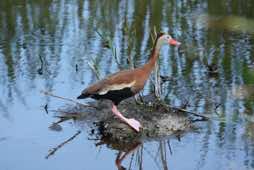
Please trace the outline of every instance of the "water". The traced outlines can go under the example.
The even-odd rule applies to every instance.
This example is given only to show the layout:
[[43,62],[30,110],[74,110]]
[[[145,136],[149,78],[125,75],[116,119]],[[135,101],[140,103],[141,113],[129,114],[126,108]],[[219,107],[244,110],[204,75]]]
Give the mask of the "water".
[[[14,1],[6,0],[0,2],[0,148],[1,152],[0,161],[1,169],[9,170],[16,169],[116,169],[115,161],[118,151],[104,145],[95,147],[95,141],[89,139],[89,127],[70,121],[62,123],[60,131],[53,131],[48,128],[56,119],[51,111],[66,106],[66,101],[43,95],[40,90],[49,91],[60,96],[75,99],[83,88],[96,80],[96,76],[88,64],[93,59],[101,77],[118,70],[117,60],[123,69],[129,67],[127,60],[128,56],[132,59],[134,66],[142,65],[148,58],[152,44],[150,33],[155,29],[168,32],[183,44],[180,48],[164,47],[161,52],[160,63],[160,71],[162,75],[174,77],[171,81],[163,85],[163,95],[168,103],[175,106],[180,106],[188,102],[188,110],[214,117],[210,121],[200,123],[201,129],[196,133],[189,133],[181,137],[180,141],[175,137],[169,137],[162,140],[148,141],[138,147],[133,154],[127,155],[122,163],[124,167],[135,169],[254,169],[254,121],[253,117],[254,109],[254,56],[254,2],[250,0],[242,1],[211,0],[177,1],[156,0],[148,1],[97,1],[49,1],[36,0],[32,1]],[[75,134],[79,129],[82,133],[56,152],[50,159],[45,159],[49,149],[53,148]],[[106,47],[104,41],[97,32],[101,33],[105,39],[111,39],[113,44],[116,49],[117,59],[112,54],[112,50]],[[143,93],[148,95],[152,90],[152,84],[149,80]],[[44,110],[46,103],[49,111],[48,115]]]

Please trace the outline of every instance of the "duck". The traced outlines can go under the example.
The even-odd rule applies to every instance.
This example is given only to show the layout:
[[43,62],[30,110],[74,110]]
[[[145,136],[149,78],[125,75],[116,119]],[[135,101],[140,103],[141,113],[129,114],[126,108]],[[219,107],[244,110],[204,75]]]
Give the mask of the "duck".
[[128,125],[138,133],[142,127],[141,123],[137,120],[133,118],[128,118],[123,115],[117,108],[121,101],[122,101],[135,95],[140,92],[143,88],[151,73],[154,68],[159,56],[161,48],[164,45],[178,46],[182,43],[172,38],[172,36],[166,33],[158,33],[155,40],[150,56],[147,62],[143,66],[133,69],[128,69],[117,72],[108,76],[103,79],[96,82],[84,89],[81,93],[76,99],[82,99],[91,98],[96,100],[107,99],[112,101],[112,111],[115,116]]

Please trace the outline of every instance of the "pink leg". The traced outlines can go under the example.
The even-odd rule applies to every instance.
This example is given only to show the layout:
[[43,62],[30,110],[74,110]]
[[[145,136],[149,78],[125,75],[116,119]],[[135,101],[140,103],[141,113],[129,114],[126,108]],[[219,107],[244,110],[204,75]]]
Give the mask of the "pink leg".
[[142,127],[140,123],[141,122],[136,121],[138,120],[132,119],[134,118],[129,119],[125,117],[118,111],[117,107],[113,104],[112,111],[114,114],[115,115],[121,120],[127,124],[131,127],[138,132],[140,131],[138,130]]

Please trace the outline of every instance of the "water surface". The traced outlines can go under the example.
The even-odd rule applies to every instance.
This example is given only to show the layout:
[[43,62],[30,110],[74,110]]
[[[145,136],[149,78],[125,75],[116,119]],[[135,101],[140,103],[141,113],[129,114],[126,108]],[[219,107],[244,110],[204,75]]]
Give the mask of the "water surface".
[[[0,2],[0,148],[1,152],[0,161],[1,169],[22,169],[26,170],[39,169],[116,169],[115,162],[118,151],[104,145],[96,147],[95,141],[89,139],[89,126],[77,124],[71,121],[64,122],[60,131],[53,131],[48,128],[56,119],[51,111],[47,114],[43,106],[48,105],[48,110],[55,110],[65,106],[68,102],[43,95],[40,90],[49,91],[60,96],[75,99],[83,88],[97,79],[88,63],[96,66],[101,77],[119,70],[119,65],[123,68],[129,68],[128,57],[132,59],[134,66],[139,66],[145,63],[149,55],[152,44],[151,32],[155,29],[170,33],[173,37],[182,42],[181,48],[163,47],[159,61],[161,75],[172,77],[171,81],[164,84],[162,89],[163,95],[168,104],[179,107],[187,103],[188,110],[214,117],[210,121],[200,123],[200,131],[182,136],[180,142],[176,137],[172,137],[156,141],[150,141],[143,144],[123,161],[123,166],[132,169],[254,169],[254,69],[254,2],[250,0],[243,1],[215,0],[174,1],[170,0],[119,1],[115,0],[109,1],[81,1],[49,0],[17,1],[5,0]],[[76,133],[79,129],[82,133],[58,151],[50,159],[45,159],[49,149],[53,148]],[[143,94],[149,94],[154,90],[150,80],[145,87]],[[105,45],[107,39],[111,41],[117,57],[113,55],[112,50]]]

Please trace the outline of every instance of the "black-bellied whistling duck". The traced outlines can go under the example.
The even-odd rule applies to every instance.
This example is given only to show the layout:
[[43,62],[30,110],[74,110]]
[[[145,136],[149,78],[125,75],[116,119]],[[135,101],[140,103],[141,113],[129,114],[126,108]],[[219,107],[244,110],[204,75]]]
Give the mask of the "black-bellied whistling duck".
[[123,100],[132,96],[133,96],[142,90],[144,86],[146,81],[151,73],[159,56],[160,48],[161,50],[162,45],[166,44],[173,45],[180,45],[180,43],[175,40],[169,35],[164,33],[158,34],[152,50],[151,56],[146,64],[139,68],[127,70],[120,71],[107,77],[106,78],[95,83],[83,90],[81,95],[76,98],[78,99],[82,99],[90,97],[97,100],[100,99],[108,99],[113,102],[112,111],[117,117],[138,132],[141,127],[141,125],[138,121],[133,118],[129,119],[123,116],[118,110],[116,106]]

